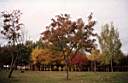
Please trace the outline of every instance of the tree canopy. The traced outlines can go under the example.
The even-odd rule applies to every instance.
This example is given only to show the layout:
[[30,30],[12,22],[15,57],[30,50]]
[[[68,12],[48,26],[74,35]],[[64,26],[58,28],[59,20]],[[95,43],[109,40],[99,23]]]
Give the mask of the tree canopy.
[[[42,40],[47,46],[48,47],[54,49],[52,50],[56,50],[64,52],[64,56],[65,62],[67,66],[68,67],[68,62],[70,59],[72,53],[74,52],[76,54],[77,52],[84,53],[84,54],[88,52],[91,53],[91,50],[96,47],[95,41],[97,40],[92,37],[98,35],[93,32],[94,31],[93,26],[95,25],[96,21],[92,20],[92,13],[88,16],[88,20],[86,25],[83,20],[82,19],[82,18],[77,19],[76,21],[72,21],[70,18],[70,15],[66,14],[57,15],[54,20],[53,18],[52,20],[51,18],[52,22],[49,26],[47,26],[45,31],[43,32],[42,33]],[[67,67],[67,71],[68,69]]]
[[122,44],[119,38],[119,34],[118,30],[115,29],[113,24],[111,22],[111,25],[107,24],[103,26],[101,34],[98,38],[99,38],[99,41],[103,56],[102,57],[102,61],[101,59],[102,63],[103,64],[107,64],[105,65],[111,64],[111,67],[113,63],[118,63],[122,56],[123,55],[121,49]]

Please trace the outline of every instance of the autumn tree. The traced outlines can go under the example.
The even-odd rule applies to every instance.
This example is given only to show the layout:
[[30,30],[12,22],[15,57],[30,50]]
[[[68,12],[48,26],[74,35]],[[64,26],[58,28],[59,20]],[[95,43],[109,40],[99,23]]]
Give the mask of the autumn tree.
[[47,47],[49,47],[56,50],[62,51],[63,53],[64,58],[65,62],[67,75],[66,78],[69,79],[68,71],[69,69],[69,61],[72,53],[77,54],[75,53],[81,52],[85,53],[89,52],[90,53],[93,47],[94,49],[95,47],[95,43],[93,42],[97,41],[92,37],[97,35],[93,33],[93,26],[94,26],[96,22],[93,20],[92,19],[92,13],[91,13],[88,18],[87,24],[84,23],[82,19],[82,18],[77,19],[77,21],[72,21],[70,17],[70,15],[66,14],[57,15],[55,19],[52,19],[52,23],[48,26],[47,26],[45,31],[42,33],[42,37],[43,41]]
[[62,64],[63,56],[62,57],[62,52],[57,51],[46,48],[41,48],[37,47],[33,49],[31,55],[31,59],[34,65],[35,64],[36,65],[38,69],[40,69],[40,65],[45,64],[59,64],[57,63]]
[[[16,44],[20,42],[19,39],[20,41],[21,34],[21,30],[23,26],[22,22],[21,24],[20,21],[20,17],[22,13],[21,14],[20,10],[13,10],[12,12],[8,12],[6,11],[2,12],[2,16],[3,24],[2,22],[3,26],[1,30],[1,34],[3,34],[6,40],[7,38],[8,42],[8,43],[14,47],[14,50],[16,50],[15,47]],[[18,55],[14,56],[12,52],[11,56],[12,54],[12,60],[11,65],[10,72],[8,77],[10,78],[15,67],[15,65]]]
[[113,24],[111,22],[111,25],[107,24],[104,25],[102,29],[102,31],[99,37],[98,36],[100,45],[102,52],[103,56],[102,57],[101,63],[105,65],[109,65],[109,63],[111,67],[111,71],[113,71],[113,63],[119,63],[120,58],[121,60],[122,54],[121,48],[122,44],[119,38],[119,33],[117,29],[115,29]]
[[99,62],[101,57],[100,50],[96,49],[92,49],[91,54],[92,55],[88,55],[88,58],[91,62],[91,69],[92,67],[94,72],[95,72],[97,67],[97,64],[96,66],[97,62]]
[[87,56],[82,54],[83,53],[77,53],[74,55],[72,55],[70,62],[70,71],[72,67],[73,69],[77,70],[76,69],[79,71],[81,71],[85,68],[82,67],[85,66],[85,65],[88,61],[88,57]]
[[31,57],[34,64],[42,64],[40,63],[46,64],[50,63],[50,58],[49,60],[50,56],[50,51],[48,49],[34,48],[31,55],[33,56]]

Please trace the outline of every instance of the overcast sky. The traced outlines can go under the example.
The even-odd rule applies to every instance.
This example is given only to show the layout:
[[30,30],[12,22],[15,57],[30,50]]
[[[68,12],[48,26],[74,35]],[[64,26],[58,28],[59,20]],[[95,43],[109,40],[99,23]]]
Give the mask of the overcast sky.
[[[88,15],[92,12],[94,13],[94,18],[97,22],[96,26],[94,27],[96,31],[96,32],[100,33],[101,31],[101,26],[106,23],[114,22],[114,25],[117,27],[120,34],[120,38],[123,44],[122,48],[123,52],[128,53],[128,34],[127,36],[128,30],[128,8],[128,0],[0,0],[0,11],[7,10],[19,9],[21,10],[23,14],[22,16],[22,20],[25,25],[26,30],[31,39],[36,40],[40,37],[40,33],[44,30],[45,26],[49,25],[50,21],[51,23],[51,18],[55,17],[54,16],[62,13],[62,14],[66,13],[71,15],[71,19],[72,18],[76,19],[82,17],[80,18],[86,19]],[[5,42],[0,42],[1,44]]]

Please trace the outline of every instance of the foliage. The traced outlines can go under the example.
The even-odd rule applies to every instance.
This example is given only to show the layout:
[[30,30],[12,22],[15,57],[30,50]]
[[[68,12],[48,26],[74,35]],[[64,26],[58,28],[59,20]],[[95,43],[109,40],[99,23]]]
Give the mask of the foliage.
[[45,49],[45,50],[39,48],[35,48],[34,50],[33,48],[32,55],[32,60],[34,64],[41,63],[49,63],[49,58],[48,60],[50,52],[48,55],[48,50]]
[[[96,40],[94,38],[90,38],[90,37],[95,36],[97,35],[93,33],[93,30],[95,29],[92,28],[95,24],[97,22],[93,21],[92,20],[92,13],[91,13],[88,18],[88,22],[86,25],[83,21],[82,18],[80,18],[76,21],[72,21],[70,18],[70,15],[66,14],[57,15],[55,19],[52,19],[52,23],[48,26],[47,26],[45,31],[42,34],[42,38],[43,42],[47,45],[47,47],[53,48],[51,49],[57,50],[63,52],[63,54],[65,61],[67,73],[68,75],[68,62],[70,59],[72,53],[75,52],[76,55],[77,52],[81,52],[85,53],[88,52],[90,53],[93,47],[94,48],[95,48],[95,44],[94,43]],[[67,74],[67,78],[68,80],[68,76]]]
[[99,41],[101,48],[103,56],[102,54],[102,61],[101,59],[102,63],[101,61],[102,64],[107,64],[105,65],[115,63],[119,63],[119,61],[121,58],[123,54],[121,50],[122,43],[121,42],[119,38],[119,32],[115,29],[113,24],[111,22],[111,25],[108,24],[104,25],[101,33],[101,36],[97,37],[99,38]]
[[[14,50],[16,50],[15,45],[19,43],[20,43],[21,35],[21,31],[22,33],[21,29],[23,28],[23,24],[21,23],[20,22],[20,18],[21,14],[20,10],[13,10],[15,11],[9,12],[6,11],[2,12],[3,22],[3,26],[1,31],[1,35],[2,33],[7,40],[8,38],[8,43],[13,46]],[[12,55],[12,60],[11,65],[10,72],[8,77],[10,78],[14,69],[15,68],[18,55],[19,54],[13,54],[13,52],[9,55]]]
[[16,47],[17,47],[17,51],[18,53],[17,54],[19,55],[17,64],[20,65],[25,65],[30,63],[30,54],[31,54],[29,49],[26,45],[22,44],[18,44]]
[[44,42],[43,44],[41,37],[39,40],[35,42],[35,47],[41,48],[45,48]]
[[100,51],[97,49],[92,49],[91,54],[92,55],[88,55],[87,58],[91,61],[98,61],[98,63],[101,57]]
[[57,50],[63,51],[65,48],[72,51],[73,49],[77,51],[79,51],[81,49],[85,51],[86,52],[91,52],[91,49],[95,47],[94,43],[95,41],[95,39],[92,39],[89,37],[97,35],[93,33],[93,30],[95,29],[91,28],[95,25],[95,21],[92,21],[92,14],[89,16],[88,23],[86,26],[81,18],[80,18],[75,22],[70,20],[70,16],[66,14],[64,15],[58,15],[57,14],[56,19],[52,19],[53,22],[48,26],[46,28],[46,32],[45,30],[42,34],[43,43],[44,42],[49,46],[53,46],[55,50],[57,46]]
[[49,49],[45,48],[41,49],[43,48],[34,48],[32,51],[32,55],[31,53],[32,57],[31,58],[34,64],[53,64],[62,63],[62,61],[63,57],[60,57],[62,53],[58,52],[55,52]]
[[0,53],[0,65],[10,65],[11,61],[12,56],[11,58],[10,54],[12,54],[9,52],[13,52],[13,48],[7,46],[3,46],[2,48],[1,46]]
[[99,63],[101,59],[101,55],[99,50],[97,49],[92,49],[91,54],[92,55],[88,55],[88,58],[91,64],[90,63],[91,69],[91,70],[96,71],[97,67],[96,69],[97,65],[97,63]]
[[80,53],[78,53],[76,54],[71,57],[70,64],[75,64],[75,65],[79,64],[80,65],[85,64],[88,60],[87,56]]
[[3,34],[4,35],[6,39],[8,39],[10,44],[16,44],[16,42],[18,42],[19,37],[20,39],[21,34],[21,30],[23,26],[23,25],[24,24],[20,23],[19,19],[20,21],[20,17],[22,13],[18,10],[13,10],[15,11],[9,12],[6,11],[2,12],[3,22],[3,29],[1,30],[1,34]]
[[32,47],[30,50],[30,46],[29,46],[25,44],[18,44],[16,45],[14,46],[16,47],[8,45],[0,47],[0,64],[2,65],[6,65],[4,64],[9,65],[11,65],[12,58],[11,54],[13,54],[13,56],[17,56],[18,55],[17,61],[16,64],[18,65],[22,65],[20,64],[25,65],[30,63],[30,56]]

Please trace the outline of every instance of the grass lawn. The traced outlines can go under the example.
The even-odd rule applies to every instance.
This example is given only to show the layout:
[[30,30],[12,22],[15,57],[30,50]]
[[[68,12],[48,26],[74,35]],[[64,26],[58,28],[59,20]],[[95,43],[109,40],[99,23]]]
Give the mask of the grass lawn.
[[8,72],[6,71],[0,71],[0,83],[128,83],[128,72],[99,72],[93,73],[95,72],[70,72],[70,80],[65,80],[66,76],[65,72],[59,72],[61,71],[56,72],[50,71],[25,71],[24,73],[20,73],[20,71],[14,71],[13,73],[13,77],[10,79],[7,78]]

